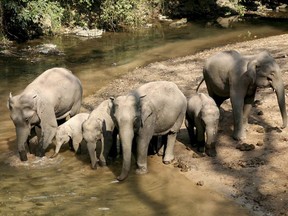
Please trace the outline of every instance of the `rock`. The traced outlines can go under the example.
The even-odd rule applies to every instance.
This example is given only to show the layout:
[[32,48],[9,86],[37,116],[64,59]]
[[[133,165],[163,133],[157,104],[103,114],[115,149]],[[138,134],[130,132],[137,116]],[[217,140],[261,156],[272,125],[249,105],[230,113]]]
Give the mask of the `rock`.
[[264,115],[263,111],[258,111],[257,115],[261,116]]
[[216,19],[218,20],[216,20],[219,25],[224,28],[229,28],[233,26],[231,25],[239,20],[239,16],[237,14],[236,16],[224,17],[220,17]]
[[187,24],[187,18],[183,18],[179,20],[171,23],[169,26],[171,27],[178,28],[183,26]]
[[204,185],[204,181],[199,181],[195,184],[198,186],[203,186]]
[[264,131],[265,131],[263,127],[259,127],[261,128],[258,128],[257,127],[256,132],[260,133],[264,133]]
[[243,144],[238,144],[236,147],[236,149],[239,149],[241,151],[250,151],[255,149],[255,146],[253,144],[241,143]]
[[58,51],[57,45],[53,44],[44,44],[36,46],[35,52],[46,55],[60,55],[64,53],[59,50]]
[[174,21],[166,16],[160,14],[159,13],[158,18],[160,21],[169,22],[170,22]]
[[253,104],[253,107],[256,107],[263,104],[260,100],[255,100]]
[[94,38],[98,38],[102,37],[102,34],[106,31],[99,29],[95,28],[97,29],[90,29],[92,30],[86,29],[88,30],[84,29],[80,30],[76,32],[76,34],[77,36]]
[[259,141],[259,143],[258,141],[256,145],[259,146],[263,146],[265,144],[261,141]]

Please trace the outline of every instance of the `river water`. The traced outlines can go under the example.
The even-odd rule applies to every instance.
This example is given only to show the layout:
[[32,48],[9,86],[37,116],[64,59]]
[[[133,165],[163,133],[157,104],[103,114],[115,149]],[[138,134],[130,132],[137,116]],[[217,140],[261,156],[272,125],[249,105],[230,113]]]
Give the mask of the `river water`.
[[[212,27],[208,27],[200,23],[190,23],[185,27],[177,29],[165,28],[160,26],[137,33],[105,33],[102,38],[90,39],[68,36],[61,36],[36,40],[18,45],[14,45],[10,55],[0,55],[0,115],[0,215],[147,215],[249,215],[246,211],[229,200],[205,189],[197,187],[176,169],[170,166],[163,166],[159,157],[149,157],[149,173],[139,177],[132,172],[126,181],[119,183],[115,181],[115,176],[121,172],[121,158],[108,167],[90,170],[89,158],[85,150],[80,156],[76,156],[65,145],[57,158],[50,159],[49,155],[53,154],[54,145],[50,145],[45,157],[40,159],[29,154],[29,162],[20,162],[15,143],[15,130],[6,107],[6,102],[10,91],[14,95],[20,92],[25,86],[46,69],[56,66],[67,67],[81,79],[84,90],[84,96],[88,96],[118,77],[136,68],[153,62],[194,53],[201,50],[229,43],[284,33],[288,30],[287,24],[274,22],[264,24],[263,23],[239,23],[228,29]],[[44,43],[54,43],[64,54],[62,55],[44,55],[32,53],[28,50]]]

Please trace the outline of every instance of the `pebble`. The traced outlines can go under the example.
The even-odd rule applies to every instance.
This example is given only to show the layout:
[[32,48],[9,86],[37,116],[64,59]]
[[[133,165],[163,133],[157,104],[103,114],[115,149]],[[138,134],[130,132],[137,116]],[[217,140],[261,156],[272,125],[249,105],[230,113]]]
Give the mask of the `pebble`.
[[265,144],[261,141],[259,141],[259,143],[258,141],[256,145],[259,146],[263,146]]
[[195,184],[198,186],[203,186],[204,185],[204,181],[199,181]]

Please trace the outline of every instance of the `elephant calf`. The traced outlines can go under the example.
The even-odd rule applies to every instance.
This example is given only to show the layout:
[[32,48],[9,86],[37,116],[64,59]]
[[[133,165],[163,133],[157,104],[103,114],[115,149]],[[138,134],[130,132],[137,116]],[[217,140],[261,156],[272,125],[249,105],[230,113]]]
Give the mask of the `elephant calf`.
[[7,105],[10,111],[10,116],[15,126],[16,130],[17,141],[18,149],[21,161],[28,161],[25,145],[31,130],[35,126],[39,126],[41,129],[41,135],[39,143],[39,148],[35,155],[41,157],[45,155],[45,150],[52,141],[56,133],[57,127],[57,120],[65,120],[67,116],[71,117],[77,114],[81,106],[82,98],[82,86],[80,80],[72,74],[72,72],[64,68],[54,68],[47,70],[40,75],[23,90],[23,92],[15,96],[10,93]]
[[[187,103],[187,107],[185,124],[187,128],[192,146],[196,140],[198,147],[198,151],[203,152],[205,147],[205,152],[208,156],[212,156],[212,157],[216,156],[216,150],[215,145],[218,128],[219,118],[220,115],[219,110],[214,100],[209,96],[202,93],[198,93],[193,95],[188,99]],[[196,136],[195,138],[194,127],[196,128]],[[205,131],[206,133],[206,145],[205,142]]]
[[87,146],[90,157],[92,169],[97,168],[97,157],[96,146],[98,140],[101,140],[101,152],[99,158],[99,162],[102,166],[106,165],[107,159],[112,147],[116,147],[117,136],[117,132],[115,130],[115,126],[110,114],[111,103],[110,100],[105,100],[96,108],[91,112],[87,120],[83,123],[82,127],[83,135],[84,140],[87,142]]
[[56,133],[55,137],[56,141],[56,146],[55,153],[50,157],[55,157],[57,156],[62,145],[69,142],[71,140],[72,140],[72,144],[75,151],[76,152],[78,151],[79,145],[83,138],[82,131],[82,125],[84,121],[88,119],[89,113],[79,113],[71,118],[67,121],[58,127]]
[[174,146],[177,134],[183,122],[187,106],[187,99],[174,82],[162,81],[157,81],[144,84],[137,89],[132,91],[126,95],[117,97],[116,99],[111,98],[112,103],[113,103],[111,116],[119,130],[123,154],[123,160],[122,173],[116,178],[119,180],[124,180],[128,175],[131,165],[131,153],[133,140],[135,140],[137,147],[137,168],[136,173],[143,174],[147,172],[147,156],[149,143],[153,135],[158,136],[167,135],[167,146],[164,153],[163,163],[168,164],[174,159]]

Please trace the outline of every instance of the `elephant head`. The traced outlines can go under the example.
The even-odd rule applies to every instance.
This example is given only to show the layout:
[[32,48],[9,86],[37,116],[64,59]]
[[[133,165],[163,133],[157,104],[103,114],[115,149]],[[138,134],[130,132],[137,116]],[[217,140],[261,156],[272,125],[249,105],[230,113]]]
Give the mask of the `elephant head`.
[[55,138],[56,142],[56,145],[62,146],[64,144],[68,143],[69,141],[72,137],[72,132],[70,127],[65,125],[61,126],[60,125],[57,129]]
[[217,108],[216,103],[214,106],[208,105],[205,106],[205,109],[202,109],[201,116],[201,118],[204,124],[205,128],[206,137],[205,152],[207,155],[212,157],[216,156],[216,147],[215,149],[216,143],[216,138],[218,130],[219,118],[220,115],[218,107]]
[[8,109],[10,110],[10,116],[14,124],[16,129],[17,143],[21,161],[25,161],[27,160],[27,156],[25,148],[26,143],[31,130],[32,126],[40,122],[40,119],[37,113],[36,105],[37,95],[18,95],[13,97],[11,93],[10,92],[9,98],[7,104]]
[[133,139],[135,135],[143,125],[145,121],[151,113],[150,107],[145,107],[145,105],[141,104],[144,96],[140,96],[136,94],[129,94],[126,96],[120,96],[115,99],[114,98],[110,98],[112,102],[111,115],[112,118],[115,123],[116,127],[118,128],[123,152],[123,163],[121,175],[116,178],[119,180],[124,180],[128,175],[130,169],[131,163],[131,155]]
[[280,68],[279,66],[271,55],[267,52],[261,52],[249,61],[247,67],[249,76],[250,76],[257,87],[263,88],[267,87],[271,87],[275,90],[277,97],[278,103],[280,110],[282,118],[283,123],[282,128],[285,128],[287,125],[287,117],[285,99],[285,92],[284,85]]
[[[17,143],[21,161],[25,161],[28,160],[25,148],[25,143],[26,143],[32,127],[34,125],[40,125],[42,131],[41,135],[40,146],[43,141],[43,131],[49,131],[49,135],[54,137],[57,127],[57,123],[53,107],[50,106],[42,100],[40,95],[34,92],[30,92],[28,93],[23,93],[19,95],[14,96],[14,98],[10,92],[9,98],[7,104],[8,108],[10,111],[10,116],[14,124],[16,129]],[[53,128],[53,130],[49,129]]]

